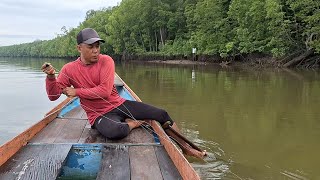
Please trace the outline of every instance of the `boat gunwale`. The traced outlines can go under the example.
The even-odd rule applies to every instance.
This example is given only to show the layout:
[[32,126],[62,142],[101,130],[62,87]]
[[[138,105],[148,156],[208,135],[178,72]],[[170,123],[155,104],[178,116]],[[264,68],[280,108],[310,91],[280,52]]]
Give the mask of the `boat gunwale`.
[[[46,114],[46,116],[41,120],[26,130],[7,142],[0,147],[0,167],[15,154],[24,146],[38,133],[42,130],[51,122],[56,118],[63,108],[67,106],[78,97],[71,98],[69,97],[59,104]],[[150,124],[157,135],[169,156],[183,179],[201,179],[197,173],[188,161],[177,147],[171,140],[161,127],[159,123],[151,119]],[[129,92],[136,101],[141,102],[141,100],[127,84],[115,73],[116,77],[123,83],[123,87]],[[36,143],[33,144],[36,145]]]

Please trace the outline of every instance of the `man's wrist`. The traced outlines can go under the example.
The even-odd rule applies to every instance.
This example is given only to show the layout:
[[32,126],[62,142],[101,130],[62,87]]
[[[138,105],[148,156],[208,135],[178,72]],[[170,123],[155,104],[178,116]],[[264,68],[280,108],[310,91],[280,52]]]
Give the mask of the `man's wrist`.
[[51,79],[55,78],[55,74],[47,74],[47,77]]

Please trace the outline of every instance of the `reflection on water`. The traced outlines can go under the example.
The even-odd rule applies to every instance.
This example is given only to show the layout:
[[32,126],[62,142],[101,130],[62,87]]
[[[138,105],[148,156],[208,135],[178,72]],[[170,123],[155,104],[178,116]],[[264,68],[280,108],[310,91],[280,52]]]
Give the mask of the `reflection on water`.
[[[223,69],[211,66],[192,66],[127,63],[117,64],[116,71],[140,97],[145,102],[166,109],[181,128],[183,133],[197,145],[208,151],[209,156],[202,160],[188,158],[203,179],[320,179],[320,174],[318,170],[318,153],[320,149],[319,137],[320,133],[319,109],[320,75],[319,71],[266,70],[255,71],[235,69]],[[33,59],[0,59],[0,81],[1,85],[0,94],[0,112],[2,116],[0,123],[1,142],[17,134],[39,120],[44,113],[54,106],[46,97],[44,87],[44,76],[39,69],[44,61],[49,61],[59,70],[67,60]]]

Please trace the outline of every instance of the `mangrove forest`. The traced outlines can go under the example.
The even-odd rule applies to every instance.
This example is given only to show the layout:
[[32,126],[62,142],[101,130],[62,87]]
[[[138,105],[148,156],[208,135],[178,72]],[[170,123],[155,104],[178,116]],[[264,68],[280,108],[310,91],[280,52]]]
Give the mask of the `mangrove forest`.
[[94,28],[106,42],[101,47],[101,52],[120,57],[126,60],[145,60],[192,59],[192,49],[196,48],[196,60],[201,61],[222,63],[243,62],[248,61],[253,58],[257,59],[254,63],[265,63],[274,66],[316,68],[320,66],[320,1],[309,0],[187,0],[124,0],[117,6],[88,11],[84,20],[78,26],[68,29],[62,26],[61,33],[51,40],[40,40],[29,43],[0,47],[0,56],[31,57],[75,57],[79,55],[76,49],[76,35],[82,29],[88,27]]

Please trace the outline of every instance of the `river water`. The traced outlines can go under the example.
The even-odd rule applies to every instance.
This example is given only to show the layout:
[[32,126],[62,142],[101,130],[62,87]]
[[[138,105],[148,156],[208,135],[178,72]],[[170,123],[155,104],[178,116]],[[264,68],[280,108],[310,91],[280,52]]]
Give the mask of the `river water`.
[[[188,159],[203,179],[320,179],[320,172],[318,171],[320,146],[320,114],[319,110],[320,98],[320,72],[312,70],[307,71],[297,70],[247,70],[231,68],[225,69],[209,65],[194,66],[136,63],[117,63],[116,71],[137,94],[145,102],[166,109],[179,126],[184,134],[202,148],[207,150],[209,155],[203,161],[191,158]],[[43,62],[49,61],[59,70],[68,60],[60,59],[4,58],[0,58],[0,111],[1,115],[0,124],[0,145],[12,138],[41,119],[45,113],[64,99],[62,98],[55,102],[50,102],[46,97],[44,80],[46,76],[39,70]]]

